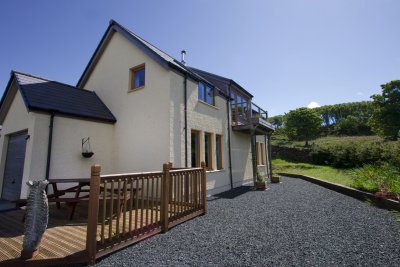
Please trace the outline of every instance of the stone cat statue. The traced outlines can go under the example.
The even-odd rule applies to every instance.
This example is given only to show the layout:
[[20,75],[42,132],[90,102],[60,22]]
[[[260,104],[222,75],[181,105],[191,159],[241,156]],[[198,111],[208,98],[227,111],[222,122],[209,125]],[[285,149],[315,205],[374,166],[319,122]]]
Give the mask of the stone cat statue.
[[48,201],[46,193],[46,186],[48,185],[48,181],[45,180],[41,181],[28,181],[27,184],[29,187],[29,192],[26,209],[25,216],[24,230],[23,249],[21,253],[21,258],[32,258],[38,254],[38,249],[42,236],[47,228],[49,213]]

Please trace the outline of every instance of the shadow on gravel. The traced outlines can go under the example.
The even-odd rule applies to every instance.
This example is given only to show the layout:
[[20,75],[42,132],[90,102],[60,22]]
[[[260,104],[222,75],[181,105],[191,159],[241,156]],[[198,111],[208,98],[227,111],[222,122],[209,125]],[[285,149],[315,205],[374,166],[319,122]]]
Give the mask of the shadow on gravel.
[[247,193],[254,190],[252,186],[241,186],[225,192],[218,194],[214,195],[207,199],[209,201],[211,201],[219,199],[233,199],[237,197]]

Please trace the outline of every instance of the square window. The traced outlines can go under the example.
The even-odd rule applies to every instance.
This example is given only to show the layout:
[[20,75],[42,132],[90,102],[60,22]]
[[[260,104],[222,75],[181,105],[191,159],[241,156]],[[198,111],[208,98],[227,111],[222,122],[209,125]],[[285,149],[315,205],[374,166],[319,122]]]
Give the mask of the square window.
[[145,65],[143,64],[141,65],[140,65],[130,69],[130,74],[131,78],[130,85],[130,90],[133,90],[145,86]]
[[201,82],[199,82],[198,85],[198,99],[207,103],[211,105],[214,105],[214,88]]

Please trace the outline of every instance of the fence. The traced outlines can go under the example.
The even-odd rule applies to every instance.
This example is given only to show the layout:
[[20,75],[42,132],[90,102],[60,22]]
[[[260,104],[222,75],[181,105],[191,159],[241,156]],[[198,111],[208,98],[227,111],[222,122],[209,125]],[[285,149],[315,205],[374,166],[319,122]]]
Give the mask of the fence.
[[206,213],[206,171],[205,164],[203,161],[200,168],[192,168],[188,169],[178,168],[173,168],[171,163],[163,164],[163,171],[155,172],[123,174],[117,175],[100,175],[101,169],[99,165],[92,166],[91,174],[86,246],[89,263],[94,263],[97,258],[161,232],[166,232],[171,227],[195,217]]

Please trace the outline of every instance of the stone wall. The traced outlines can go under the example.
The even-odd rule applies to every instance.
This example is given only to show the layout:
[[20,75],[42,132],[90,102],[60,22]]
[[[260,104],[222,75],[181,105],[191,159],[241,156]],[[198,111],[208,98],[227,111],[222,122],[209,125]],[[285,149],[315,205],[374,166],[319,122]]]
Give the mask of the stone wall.
[[300,162],[311,163],[312,161],[311,153],[311,149],[307,148],[293,148],[281,146],[272,146],[272,158],[279,158],[291,161]]

